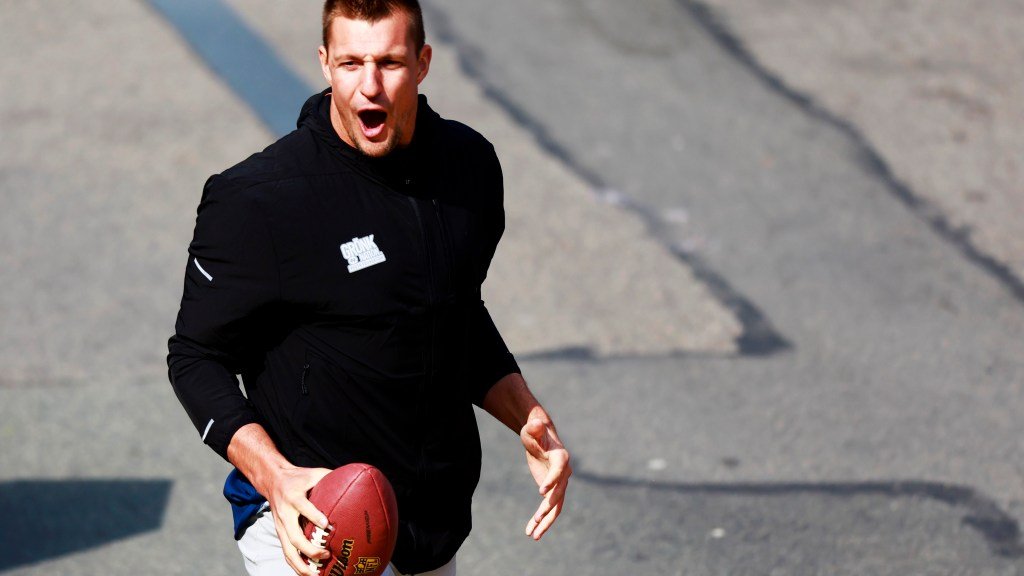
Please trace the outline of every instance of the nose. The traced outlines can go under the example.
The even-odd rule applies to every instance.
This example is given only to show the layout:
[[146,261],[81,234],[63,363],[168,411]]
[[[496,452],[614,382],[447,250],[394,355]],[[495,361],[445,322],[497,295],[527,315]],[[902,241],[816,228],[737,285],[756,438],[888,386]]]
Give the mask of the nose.
[[360,93],[369,100],[376,98],[382,92],[382,80],[380,70],[375,63],[369,62],[362,67],[362,76],[360,84]]

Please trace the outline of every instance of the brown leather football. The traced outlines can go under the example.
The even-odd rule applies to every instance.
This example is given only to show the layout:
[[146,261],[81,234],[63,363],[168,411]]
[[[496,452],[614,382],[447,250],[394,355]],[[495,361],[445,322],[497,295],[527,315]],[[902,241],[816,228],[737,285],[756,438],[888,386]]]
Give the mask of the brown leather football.
[[326,532],[303,518],[304,533],[309,540],[330,550],[331,556],[329,560],[319,561],[302,558],[322,576],[380,575],[387,567],[394,549],[398,532],[398,515],[396,497],[388,479],[376,468],[368,464],[354,463],[336,469],[324,477],[310,492],[309,499],[328,519],[330,526]]

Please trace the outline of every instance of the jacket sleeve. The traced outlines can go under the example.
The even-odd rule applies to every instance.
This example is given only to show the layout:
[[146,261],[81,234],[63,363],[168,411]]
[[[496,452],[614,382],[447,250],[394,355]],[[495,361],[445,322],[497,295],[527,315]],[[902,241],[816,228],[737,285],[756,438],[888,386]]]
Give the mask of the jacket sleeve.
[[[490,389],[502,378],[512,373],[521,373],[519,366],[501,336],[482,300],[471,325],[469,368],[470,374],[469,380],[471,401],[478,406],[482,406],[483,400]],[[481,215],[485,220],[487,250],[482,264],[481,283],[485,279],[490,262],[504,231],[505,221],[503,202],[503,178],[499,160],[492,146],[488,144],[481,166],[480,177],[487,197],[491,202]]]
[[175,334],[170,338],[168,360],[169,378],[177,396],[206,444],[226,459],[228,445],[235,432],[246,424],[259,421],[257,413],[241,391],[236,376],[247,365],[247,356],[253,353],[252,335],[263,314],[279,297],[279,277],[271,239],[262,214],[252,195],[220,175],[207,181],[199,207],[193,239],[190,245],[182,299],[175,327]]
[[485,396],[496,383],[504,377],[513,373],[522,373],[513,355],[509,350],[492,320],[482,301],[474,318],[472,344],[469,359],[471,401],[476,405],[482,407]]

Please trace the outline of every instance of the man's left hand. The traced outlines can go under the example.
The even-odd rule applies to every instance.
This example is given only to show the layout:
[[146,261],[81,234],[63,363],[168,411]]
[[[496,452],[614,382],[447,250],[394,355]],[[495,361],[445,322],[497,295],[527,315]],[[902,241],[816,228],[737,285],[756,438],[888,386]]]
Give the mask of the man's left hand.
[[551,422],[538,418],[531,418],[522,428],[520,436],[526,451],[527,462],[531,473],[538,486],[543,499],[535,514],[526,525],[525,533],[535,540],[539,540],[555,521],[562,511],[568,482],[572,472],[569,453],[560,440]]

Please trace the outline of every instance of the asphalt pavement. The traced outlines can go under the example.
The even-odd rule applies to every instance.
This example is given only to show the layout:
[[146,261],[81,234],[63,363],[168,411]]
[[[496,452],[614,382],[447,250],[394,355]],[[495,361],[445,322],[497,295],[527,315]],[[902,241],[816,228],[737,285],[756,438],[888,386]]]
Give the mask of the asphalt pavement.
[[[869,144],[785,91],[730,44],[728,35],[688,1],[425,2],[429,40],[439,52],[424,91],[442,112],[472,124],[494,141],[505,165],[510,228],[487,285],[488,301],[519,354],[526,376],[553,414],[577,461],[567,510],[552,533],[536,544],[520,533],[537,502],[515,436],[481,414],[485,467],[475,502],[475,529],[458,557],[462,574],[971,574],[1017,574],[1024,571],[1024,491],[1018,415],[1022,412],[1024,303],[1019,294],[908,205]],[[0,523],[0,572],[14,574],[240,574],[220,489],[227,466],[201,444],[165,380],[162,353],[180,294],[181,272],[202,180],[272,141],[275,127],[174,18],[154,4],[89,2],[61,14],[35,2],[6,7],[0,73],[11,81],[0,96],[0,190],[7,208],[0,216],[4,291],[0,297],[0,502],[8,512]],[[318,39],[317,2],[232,1],[229,17],[275,54],[297,82],[319,87],[313,55]]]

